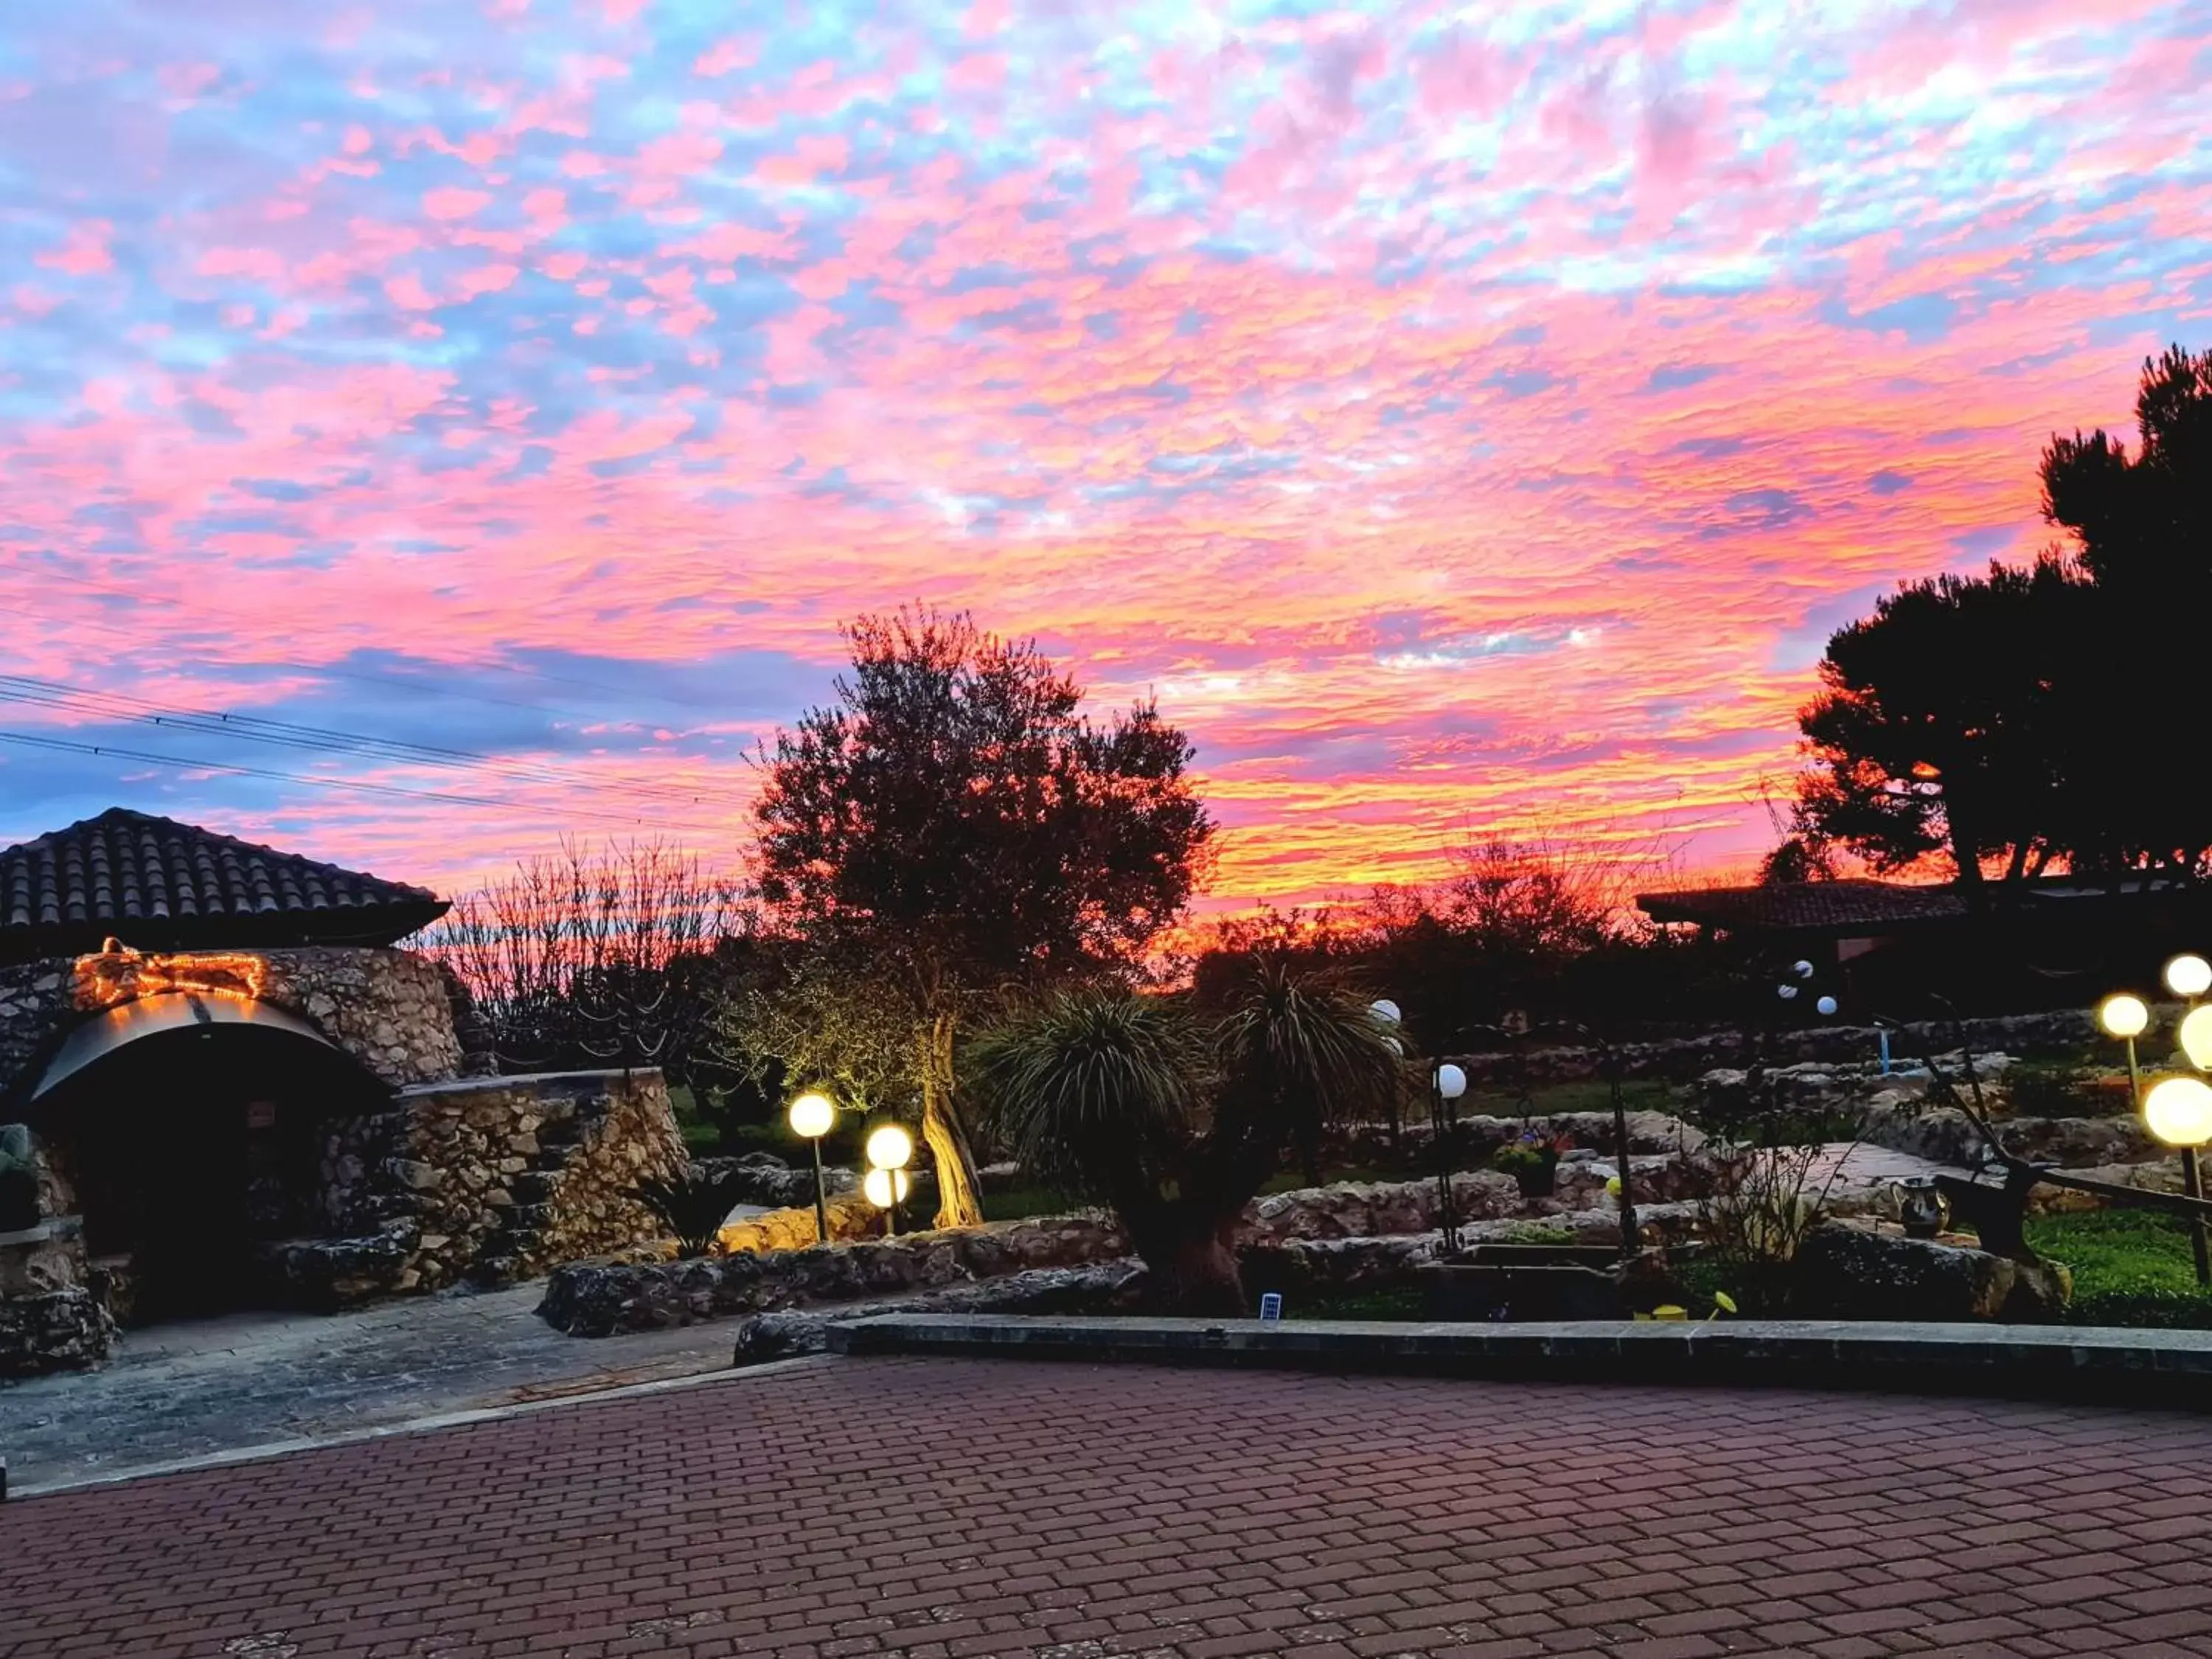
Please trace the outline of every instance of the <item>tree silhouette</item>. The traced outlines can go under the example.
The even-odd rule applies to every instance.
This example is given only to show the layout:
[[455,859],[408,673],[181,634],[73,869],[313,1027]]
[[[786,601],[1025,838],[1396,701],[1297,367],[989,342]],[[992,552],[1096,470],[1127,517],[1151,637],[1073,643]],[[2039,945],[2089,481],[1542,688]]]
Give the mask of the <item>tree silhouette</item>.
[[2201,620],[2212,597],[2212,350],[2193,356],[2178,346],[2144,364],[2136,410],[2142,446],[2134,458],[2103,431],[2051,439],[2040,465],[2045,518],[2073,532],[2075,545],[2022,569],[1994,563],[1984,578],[1947,574],[1905,585],[1832,638],[1820,670],[1824,690],[1799,714],[1813,765],[1800,778],[1794,826],[1808,847],[1842,847],[1887,872],[1943,854],[1969,896],[1978,898],[1990,878],[2017,882],[2058,864],[2076,873],[2141,872],[2202,877],[2212,844],[2212,805],[2182,750],[2175,721],[2201,698]]
[[1945,575],[1909,585],[1878,601],[1874,615],[1837,631],[1819,668],[1825,690],[1799,716],[1816,763],[1800,794],[1805,827],[1820,838],[1849,846],[1880,869],[1899,869],[1941,849],[1970,890],[1981,882],[1985,860],[1996,860],[2008,878],[2041,871],[2062,846],[2052,799],[2064,783],[2063,696],[2085,583],[2061,562],[2045,559],[2027,571],[1994,565],[1983,579]]

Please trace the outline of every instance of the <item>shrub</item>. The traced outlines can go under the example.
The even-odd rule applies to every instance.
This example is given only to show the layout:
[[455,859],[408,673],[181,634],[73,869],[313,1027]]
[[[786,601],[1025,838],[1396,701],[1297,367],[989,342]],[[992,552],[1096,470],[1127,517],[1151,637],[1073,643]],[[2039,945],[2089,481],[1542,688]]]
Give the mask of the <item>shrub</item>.
[[2078,1326],[2103,1326],[2144,1328],[2212,1329],[2212,1295],[2198,1290],[2141,1289],[2104,1291],[2078,1296],[2063,1310],[2063,1323]]
[[1865,1122],[1862,1109],[1802,1104],[1787,1100],[1777,1079],[1755,1072],[1741,1087],[1703,1102],[1692,1116],[1709,1137],[1697,1160],[1704,1176],[1695,1196],[1698,1235],[1705,1242],[1712,1264],[1753,1306],[1780,1307],[1786,1296],[1787,1267],[1804,1237],[1825,1218],[1827,1196],[1843,1163],[1823,1159],[1826,1145],[1858,1142]]
[[714,1244],[721,1225],[732,1210],[741,1200],[741,1176],[735,1172],[711,1175],[694,1166],[676,1180],[647,1179],[633,1187],[629,1195],[651,1210],[675,1237],[681,1255],[687,1258],[708,1255]]
[[2111,1104],[2090,1087],[2094,1073],[2087,1067],[2061,1060],[2022,1060],[2007,1067],[2002,1079],[2004,1097],[2015,1116],[2052,1118],[2100,1115]]

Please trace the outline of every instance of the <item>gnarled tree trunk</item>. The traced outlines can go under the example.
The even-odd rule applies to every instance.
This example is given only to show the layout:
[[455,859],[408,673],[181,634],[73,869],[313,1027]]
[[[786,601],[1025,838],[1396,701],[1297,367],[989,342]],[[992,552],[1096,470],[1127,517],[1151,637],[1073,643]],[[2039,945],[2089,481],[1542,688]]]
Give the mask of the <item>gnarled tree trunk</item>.
[[1132,1243],[1146,1266],[1146,1301],[1163,1312],[1195,1316],[1249,1317],[1254,1310],[1248,1305],[1233,1242],[1238,1214],[1224,1216],[1182,1202],[1142,1207],[1139,1213],[1121,1212]]
[[922,1136],[933,1160],[939,1202],[933,1223],[939,1229],[981,1225],[982,1221],[974,1155],[957,1114],[954,1098],[953,1057],[954,1016],[939,1012],[919,1033],[923,1100]]

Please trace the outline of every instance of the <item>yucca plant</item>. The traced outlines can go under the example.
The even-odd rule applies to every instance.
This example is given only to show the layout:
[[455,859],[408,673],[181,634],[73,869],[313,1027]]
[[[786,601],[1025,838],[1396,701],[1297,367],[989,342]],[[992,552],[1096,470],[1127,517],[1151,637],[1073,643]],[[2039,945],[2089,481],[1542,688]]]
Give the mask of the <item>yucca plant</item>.
[[1101,988],[1060,993],[986,1036],[974,1052],[978,1083],[996,1131],[1032,1176],[1113,1210],[1147,1265],[1151,1299],[1179,1313],[1234,1315],[1248,1310],[1232,1245],[1237,1219],[1293,1147],[1314,1147],[1325,1124],[1393,1099],[1401,1085],[1401,1060],[1364,999],[1326,974],[1255,957],[1236,977],[1223,1010],[1209,1021],[1181,1000]]
[[743,1197],[743,1175],[738,1171],[712,1176],[693,1165],[674,1181],[649,1177],[631,1188],[629,1196],[649,1208],[674,1237],[682,1258],[702,1256],[711,1252],[725,1219]]

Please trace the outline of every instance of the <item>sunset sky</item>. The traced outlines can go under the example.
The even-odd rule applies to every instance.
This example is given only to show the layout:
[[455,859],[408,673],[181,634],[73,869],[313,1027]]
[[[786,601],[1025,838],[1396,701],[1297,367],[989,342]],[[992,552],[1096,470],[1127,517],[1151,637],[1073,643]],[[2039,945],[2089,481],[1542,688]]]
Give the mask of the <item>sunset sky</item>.
[[[1103,4],[489,0],[73,0],[7,7],[0,23],[0,732],[125,755],[0,741],[0,843],[124,803],[451,891],[570,835],[659,836],[728,861],[742,843],[751,745],[828,693],[844,617],[918,599],[1040,640],[1110,703],[1151,692],[1190,733],[1225,835],[1216,902],[1285,899],[1426,876],[1469,833],[1543,829],[1725,868],[1769,838],[1756,787],[1792,769],[1793,718],[1827,633],[1899,579],[2038,550],[2035,454],[2052,429],[2126,427],[2141,359],[2170,343],[2212,345],[2212,0],[1931,0],[1931,3]],[[196,710],[288,724],[150,721]]]

